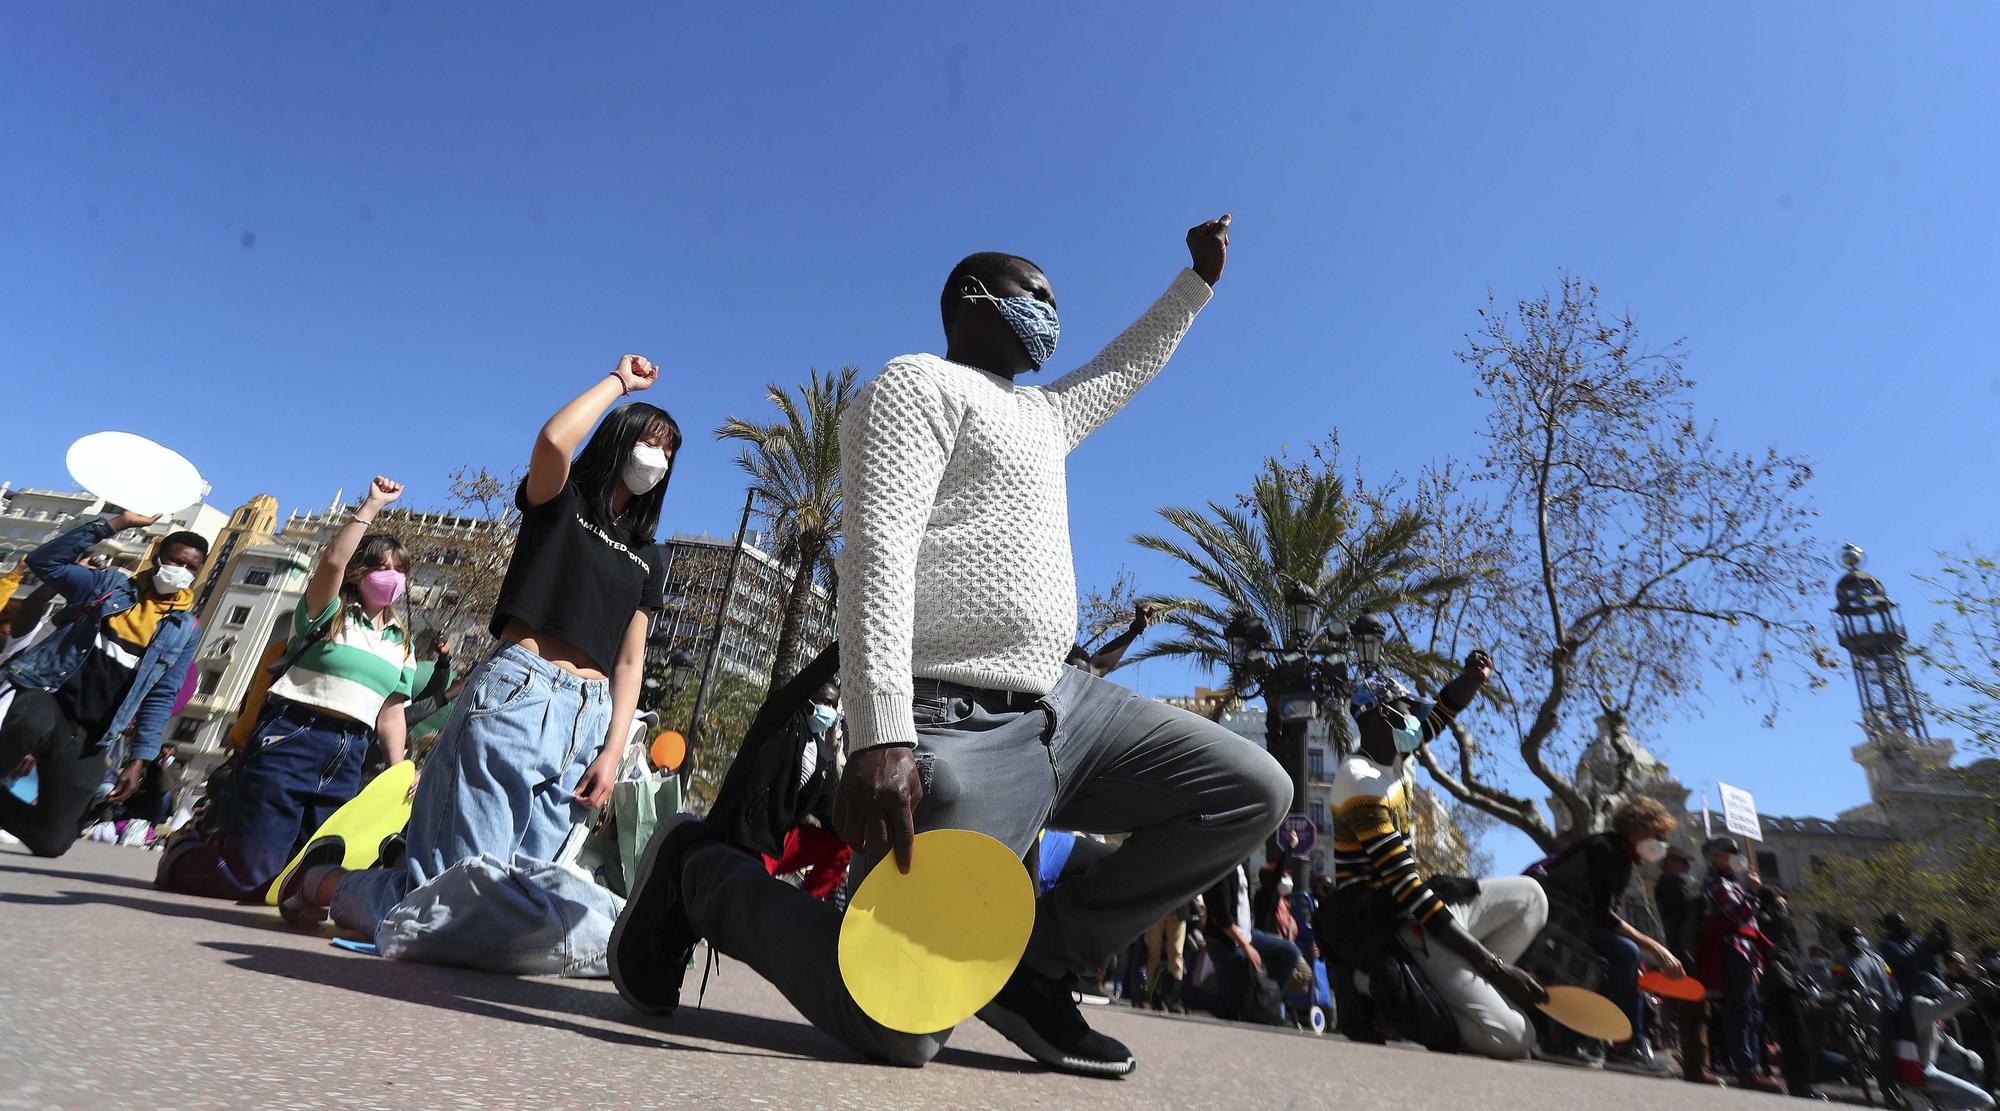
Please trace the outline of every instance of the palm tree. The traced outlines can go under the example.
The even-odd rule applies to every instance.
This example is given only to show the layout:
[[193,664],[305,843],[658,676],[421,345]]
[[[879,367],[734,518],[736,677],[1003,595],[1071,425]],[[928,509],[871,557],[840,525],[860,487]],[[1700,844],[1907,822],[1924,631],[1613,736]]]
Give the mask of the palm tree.
[[[1386,614],[1403,605],[1427,605],[1465,585],[1466,576],[1430,567],[1421,552],[1426,521],[1410,508],[1364,514],[1330,466],[1318,470],[1290,469],[1273,457],[1234,506],[1210,502],[1205,510],[1164,506],[1158,513],[1180,536],[1137,535],[1133,543],[1184,563],[1206,596],[1152,598],[1164,612],[1161,621],[1179,632],[1144,649],[1133,661],[1164,657],[1195,659],[1208,670],[1229,664],[1225,630],[1235,609],[1255,614],[1277,636],[1290,638],[1285,594],[1296,584],[1312,589],[1328,615]],[[1383,647],[1383,667],[1421,680],[1447,675],[1452,662],[1394,640]],[[1267,739],[1275,751],[1283,743],[1276,699],[1267,698]],[[1345,715],[1337,713],[1329,723],[1345,735]]]
[[814,581],[831,582],[832,559],[841,529],[842,500],[837,426],[855,392],[856,367],[849,365],[828,376],[812,369],[808,383],[798,386],[796,398],[777,384],[767,385],[767,397],[778,408],[779,420],[763,425],[732,416],[714,433],[718,439],[744,442],[737,464],[749,475],[760,515],[774,534],[777,558],[795,568],[781,621],[772,676],[774,686],[786,682],[799,670],[798,644]]

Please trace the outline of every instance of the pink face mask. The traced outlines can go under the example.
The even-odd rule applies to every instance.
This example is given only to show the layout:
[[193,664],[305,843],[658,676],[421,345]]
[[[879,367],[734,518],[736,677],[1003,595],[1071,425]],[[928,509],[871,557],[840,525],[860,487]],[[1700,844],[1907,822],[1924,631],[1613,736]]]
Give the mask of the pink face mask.
[[383,568],[368,573],[361,578],[357,588],[363,602],[369,609],[379,609],[393,604],[403,593],[407,584],[405,573],[389,568]]

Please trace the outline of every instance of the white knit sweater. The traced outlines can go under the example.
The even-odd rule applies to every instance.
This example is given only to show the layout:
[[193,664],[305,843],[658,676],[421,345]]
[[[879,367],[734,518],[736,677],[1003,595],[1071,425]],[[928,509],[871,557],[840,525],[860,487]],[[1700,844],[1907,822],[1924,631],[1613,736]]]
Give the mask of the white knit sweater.
[[915,744],[912,676],[1039,695],[1054,689],[1073,639],[1076,614],[1075,579],[1067,516],[1065,457],[1161,370],[1212,291],[1193,271],[1182,271],[1156,303],[1091,361],[1045,387],[1027,386],[926,353],[896,358],[858,392],[840,425],[845,545],[839,557],[842,699],[851,751],[883,744]]

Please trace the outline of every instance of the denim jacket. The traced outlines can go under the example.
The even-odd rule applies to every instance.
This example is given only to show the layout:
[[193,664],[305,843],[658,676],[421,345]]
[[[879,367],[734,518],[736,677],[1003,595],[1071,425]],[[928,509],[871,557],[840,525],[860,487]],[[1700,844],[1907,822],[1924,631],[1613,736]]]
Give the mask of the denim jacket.
[[[141,587],[126,575],[110,569],[94,570],[75,562],[87,549],[112,535],[109,518],[98,517],[51,540],[30,553],[26,562],[36,576],[59,591],[78,618],[0,668],[0,677],[20,688],[55,693],[77,670],[92,650],[103,619],[131,608]],[[101,736],[88,740],[90,753],[104,750],[130,726],[135,731],[127,758],[149,762],[160,752],[163,731],[197,646],[200,625],[191,611],[177,611],[162,618],[135,671],[133,683]]]

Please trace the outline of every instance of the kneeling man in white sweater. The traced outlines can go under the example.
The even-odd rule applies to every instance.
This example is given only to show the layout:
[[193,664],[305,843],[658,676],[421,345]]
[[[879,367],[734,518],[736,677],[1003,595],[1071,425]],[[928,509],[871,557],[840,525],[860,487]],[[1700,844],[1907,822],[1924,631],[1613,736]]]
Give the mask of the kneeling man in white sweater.
[[[907,872],[914,832],[935,828],[977,829],[1026,855],[1043,827],[1131,835],[1117,851],[1040,898],[1031,941],[1016,974],[979,1016],[1044,1065],[1087,1075],[1122,1076],[1135,1067],[1129,1050],[1084,1023],[1070,985],[1243,859],[1275,829],[1293,797],[1289,778],[1266,752],[1216,724],[1064,665],[1076,619],[1074,566],[1067,521],[1066,456],[1161,370],[1221,277],[1228,245],[1227,215],[1187,232],[1191,262],[1155,304],[1093,359],[1044,387],[1018,384],[1052,356],[1058,333],[1054,293],[1041,270],[1023,258],[989,252],[968,257],[951,272],[941,297],[947,352],[895,358],[856,395],[840,426],[845,531],[838,624],[848,757],[835,812],[836,831],[858,851],[853,883],[888,854]],[[815,1025],[872,1059],[919,1066],[936,1055],[951,1031],[914,1035],[883,1028],[849,997],[836,964],[839,912],[765,874],[762,865],[692,818],[678,818],[658,831],[612,943],[611,972],[626,1000],[646,1012],[671,1012],[697,940],[755,967]]]

